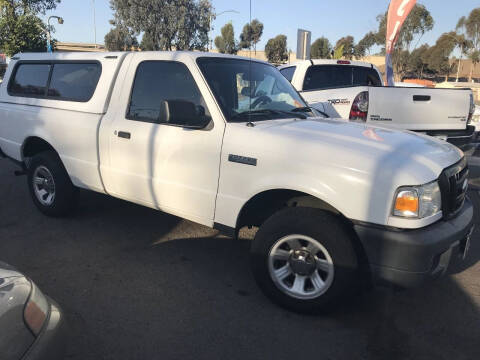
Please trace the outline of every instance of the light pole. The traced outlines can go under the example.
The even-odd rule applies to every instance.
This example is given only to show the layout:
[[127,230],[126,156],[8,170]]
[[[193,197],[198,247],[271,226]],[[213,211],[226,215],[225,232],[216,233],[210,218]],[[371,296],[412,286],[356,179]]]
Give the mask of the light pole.
[[[235,10],[226,10],[221,12],[213,14],[210,17],[210,31],[213,31],[214,29],[212,25],[213,18],[214,19],[215,19],[219,16],[226,13],[234,13],[239,14],[241,13]],[[210,46],[210,50],[214,49],[213,48],[213,39],[209,40]]]
[[50,16],[47,21],[47,29],[46,33],[47,37],[47,52],[52,53],[51,38],[50,27],[51,29],[50,20],[53,18],[57,19],[57,20],[59,24],[63,24],[64,22],[63,18],[58,16]]
[[95,49],[97,48],[96,31],[96,13],[95,4],[95,0],[92,0],[93,12],[94,29],[94,39]]

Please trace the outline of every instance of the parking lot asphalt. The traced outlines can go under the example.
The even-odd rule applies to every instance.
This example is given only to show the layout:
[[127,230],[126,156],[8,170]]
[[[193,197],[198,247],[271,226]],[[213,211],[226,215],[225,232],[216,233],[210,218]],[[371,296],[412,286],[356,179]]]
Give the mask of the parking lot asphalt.
[[[33,279],[43,291],[58,302],[64,310],[69,326],[69,340],[66,359],[291,359],[303,357],[314,359],[480,359],[480,217],[476,211],[477,228],[466,263],[454,269],[451,275],[418,288],[403,291],[379,288],[352,299],[329,315],[307,316],[290,313],[270,303],[258,289],[249,270],[248,256],[249,240],[244,238],[236,241],[219,235],[217,231],[156,211],[98,194],[82,191],[80,207],[74,216],[64,219],[47,219],[35,209],[29,197],[25,178],[12,175],[16,167],[6,160],[0,160],[0,259],[17,267]],[[469,194],[478,210],[480,203],[478,190],[472,189]],[[471,167],[474,177],[480,178],[480,167]]]

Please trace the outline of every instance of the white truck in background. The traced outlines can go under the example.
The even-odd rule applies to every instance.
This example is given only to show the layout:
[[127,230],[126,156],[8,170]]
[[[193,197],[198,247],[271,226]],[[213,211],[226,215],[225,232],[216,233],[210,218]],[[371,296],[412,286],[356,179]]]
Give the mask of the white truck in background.
[[470,125],[475,108],[472,91],[468,89],[434,89],[422,87],[383,87],[380,71],[372,64],[366,62],[343,60],[306,60],[291,64],[282,66],[278,69],[302,95],[309,105],[333,118],[339,118],[368,123],[384,127],[416,131],[445,140],[464,148],[471,142],[476,128]]

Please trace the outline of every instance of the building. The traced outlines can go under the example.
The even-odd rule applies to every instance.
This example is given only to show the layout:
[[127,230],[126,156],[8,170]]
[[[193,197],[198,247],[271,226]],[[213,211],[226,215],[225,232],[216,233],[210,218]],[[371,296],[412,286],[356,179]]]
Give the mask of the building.
[[58,52],[102,52],[106,51],[105,46],[100,44],[79,43],[57,42],[55,45],[55,51]]

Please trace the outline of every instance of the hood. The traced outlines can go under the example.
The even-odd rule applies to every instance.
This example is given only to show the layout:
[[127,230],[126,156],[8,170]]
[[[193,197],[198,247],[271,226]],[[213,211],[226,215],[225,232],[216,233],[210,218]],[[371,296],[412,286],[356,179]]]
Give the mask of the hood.
[[[293,119],[256,122],[254,127],[247,127],[243,124],[232,124],[247,129],[252,129],[258,136],[261,145],[265,148],[270,144],[282,145],[271,147],[279,155],[285,151],[284,155],[302,162],[308,160],[319,165],[327,165],[334,168],[346,168],[359,173],[379,174],[386,171],[393,172],[402,171],[403,180],[405,185],[422,184],[436,179],[443,169],[459,161],[463,156],[462,151],[447,142],[424,135],[407,131],[389,129],[337,119],[312,118],[303,120]],[[249,145],[255,145],[255,136],[249,135],[250,140]]]
[[[399,187],[421,185],[437,180],[442,170],[462,159],[463,153],[454,146],[440,140],[409,132],[388,129],[339,120],[313,118],[304,120],[292,119],[256,122],[254,127],[241,123],[228,123],[225,132],[222,153],[222,173],[220,182],[219,195],[229,199],[239,198],[245,201],[264,191],[275,189],[287,189],[309,194],[322,200],[350,219],[379,224],[388,224],[394,194]],[[253,166],[242,166],[229,158],[235,154],[241,159],[254,159]],[[426,225],[408,221],[402,227],[412,228]],[[235,220],[227,220],[227,224],[235,224]]]

